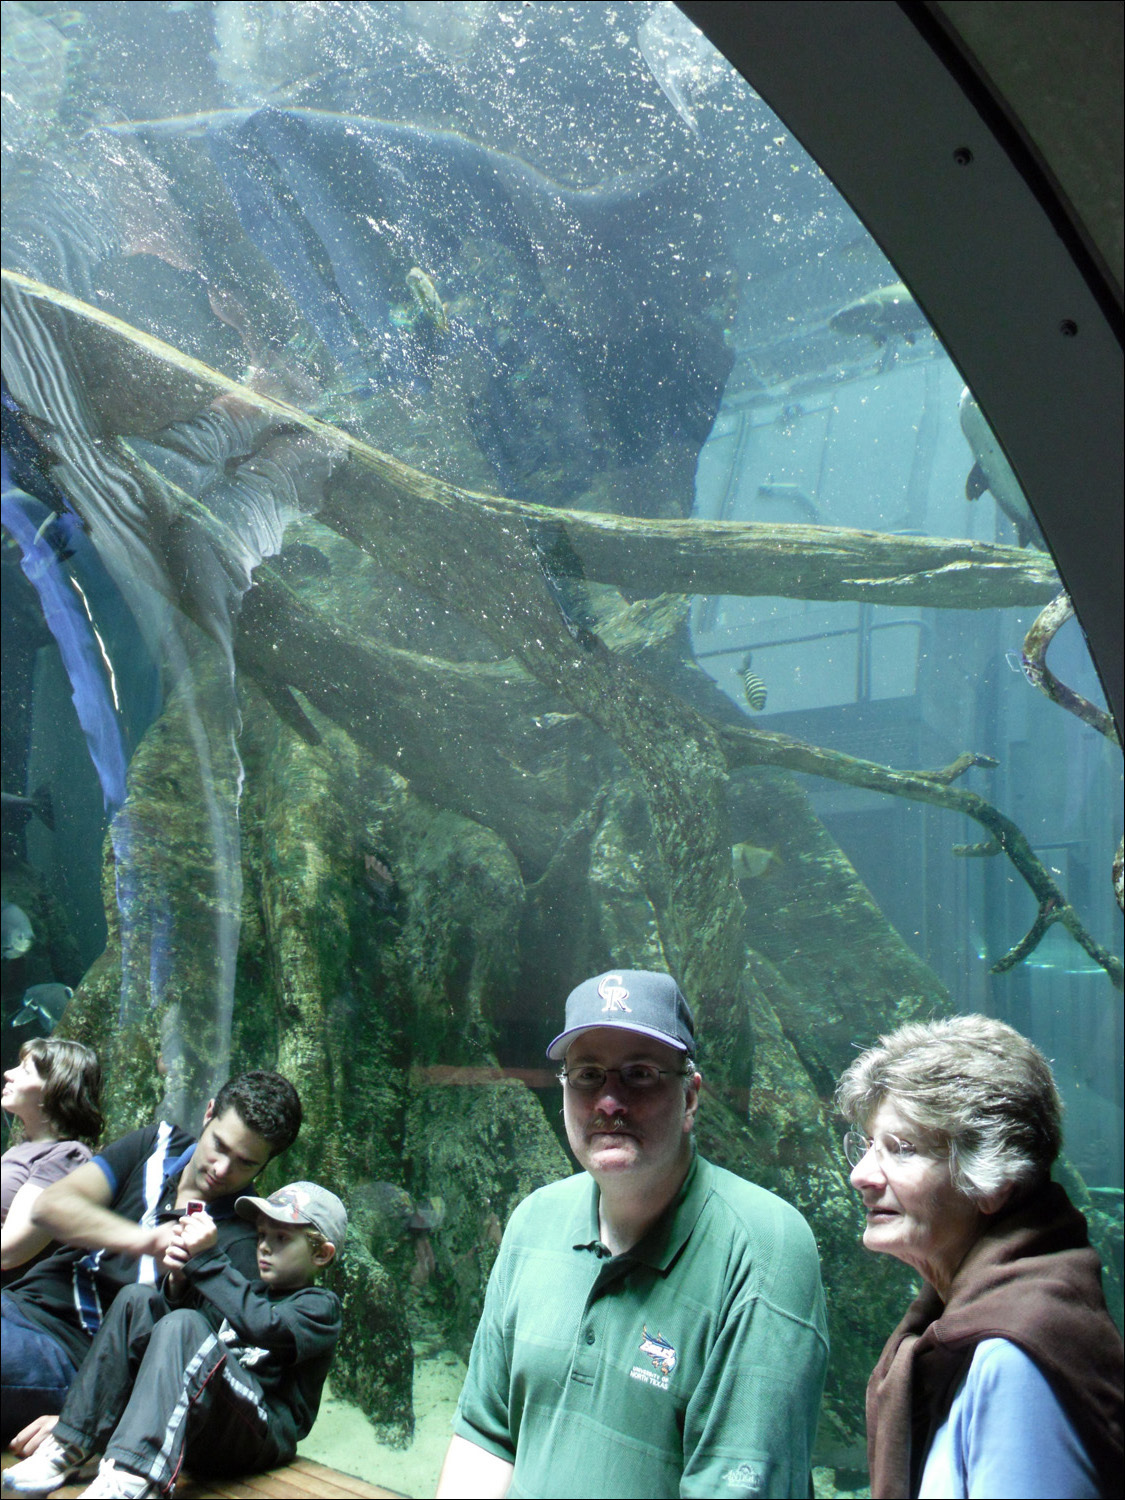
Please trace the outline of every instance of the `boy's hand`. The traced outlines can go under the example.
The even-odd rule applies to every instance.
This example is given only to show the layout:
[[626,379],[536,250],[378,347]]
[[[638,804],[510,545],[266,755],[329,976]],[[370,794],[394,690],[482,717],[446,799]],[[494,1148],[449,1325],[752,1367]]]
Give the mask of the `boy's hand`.
[[181,1217],[177,1223],[171,1245],[166,1253],[166,1260],[174,1267],[182,1266],[191,1256],[215,1246],[217,1239],[217,1228],[214,1221],[204,1209]]

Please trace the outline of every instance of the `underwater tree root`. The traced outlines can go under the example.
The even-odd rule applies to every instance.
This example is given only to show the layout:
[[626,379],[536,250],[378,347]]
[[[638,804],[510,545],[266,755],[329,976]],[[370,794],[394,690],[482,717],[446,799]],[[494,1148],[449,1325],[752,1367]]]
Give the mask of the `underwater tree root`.
[[[335,484],[319,513],[324,523],[475,624],[550,690],[561,694],[620,746],[646,786],[678,905],[687,914],[680,940],[703,918],[711,943],[688,943],[689,950],[717,945],[724,955],[709,978],[721,991],[735,957],[739,903],[721,846],[721,741],[728,765],[771,764],[961,811],[983,825],[1037,897],[1038,915],[1026,937],[993,966],[1001,973],[1027,958],[1049,926],[1058,920],[1122,989],[1123,964],[1092,938],[1016,825],[983,799],[950,783],[982,757],[963,757],[940,772],[904,772],[766,732],[718,727],[639,674],[557,610],[551,586],[549,530],[562,530],[578,576],[628,585],[638,565],[646,571],[645,592],[783,593],[793,597],[879,599],[957,608],[981,608],[1041,600],[1055,577],[1039,554],[944,539],[907,539],[835,528],[730,526],[701,522],[645,522],[559,510],[467,491],[418,472],[296,408],[255,393],[152,336],[73,296],[4,269],[4,296],[47,301],[73,333],[96,337],[102,361],[145,391],[152,407],[155,369],[162,371],[190,411],[219,396],[232,396],[285,424],[318,435],[350,474],[351,483]],[[1028,676],[1052,698],[1065,691],[1041,661],[1068,608],[1056,598],[1029,633]],[[261,670],[277,709],[307,732],[312,726],[288,690],[308,673]],[[430,565],[436,537],[443,555],[461,560],[435,578]],[[194,506],[194,519],[205,534],[212,524],[203,507]],[[964,847],[964,853],[990,853],[988,844]],[[165,495],[145,494],[158,512]],[[191,600],[176,601],[191,614]]]
[[1120,961],[1088,932],[1019,827],[980,795],[950,784],[973,765],[994,766],[994,759],[967,753],[937,772],[902,771],[776,734],[748,728],[723,727],[718,733],[730,766],[772,765],[942,807],[968,815],[987,829],[991,837],[986,845],[956,846],[958,853],[989,853],[988,843],[1006,855],[1031,890],[1038,904],[1037,916],[1025,936],[991,966],[994,973],[1005,973],[1029,957],[1050,927],[1060,921],[1077,943],[1105,970],[1117,990],[1125,989],[1125,968]]
[[1117,745],[1121,745],[1112,717],[1058,679],[1046,664],[1046,653],[1057,631],[1073,616],[1074,610],[1068,595],[1064,592],[1057,595],[1039,614],[1025,636],[1021,654],[1021,665],[1028,681],[1055,703],[1072,713]]

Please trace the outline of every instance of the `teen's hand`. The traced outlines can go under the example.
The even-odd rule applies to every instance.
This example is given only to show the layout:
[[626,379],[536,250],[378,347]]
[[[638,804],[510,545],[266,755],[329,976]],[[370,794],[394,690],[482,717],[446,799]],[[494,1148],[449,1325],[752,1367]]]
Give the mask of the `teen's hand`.
[[[217,1226],[208,1213],[204,1210],[184,1215],[177,1221],[173,1240],[166,1257],[172,1264],[181,1264],[193,1255],[213,1247],[217,1241]],[[173,1260],[174,1251],[177,1257]],[[182,1259],[178,1258],[182,1251]]]
[[9,1445],[12,1452],[19,1458],[26,1458],[36,1451],[45,1438],[50,1435],[59,1419],[57,1415],[44,1415],[35,1419],[12,1438]]
[[135,1243],[130,1248],[130,1254],[139,1257],[147,1255],[152,1257],[163,1270],[165,1266],[165,1257],[174,1237],[177,1226],[175,1222],[166,1222],[149,1229],[138,1229]]

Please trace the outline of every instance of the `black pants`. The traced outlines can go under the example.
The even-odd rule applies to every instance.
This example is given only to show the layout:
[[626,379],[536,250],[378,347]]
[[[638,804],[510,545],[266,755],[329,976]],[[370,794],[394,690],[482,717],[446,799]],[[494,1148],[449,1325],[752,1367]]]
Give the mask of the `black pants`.
[[174,1308],[151,1286],[129,1286],[118,1293],[71,1387],[54,1434],[58,1439],[113,1458],[121,1466],[149,1478],[163,1490],[170,1490],[185,1462],[196,1473],[217,1475],[247,1473],[287,1462],[293,1454],[280,1452],[270,1433],[269,1414],[259,1382],[234,1359],[202,1312]]

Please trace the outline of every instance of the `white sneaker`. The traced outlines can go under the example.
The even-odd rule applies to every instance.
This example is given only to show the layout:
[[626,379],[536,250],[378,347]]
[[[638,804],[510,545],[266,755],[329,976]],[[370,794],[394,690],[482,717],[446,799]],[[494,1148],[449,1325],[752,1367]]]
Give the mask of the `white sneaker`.
[[3,1473],[3,1489],[5,1493],[35,1497],[46,1496],[69,1482],[87,1479],[97,1471],[99,1459],[76,1445],[67,1445],[49,1435],[29,1457],[12,1466]]
[[117,1467],[113,1459],[105,1458],[101,1463],[93,1483],[83,1491],[80,1500],[142,1500],[146,1497],[155,1497],[161,1495],[161,1490],[152,1480],[127,1469]]

